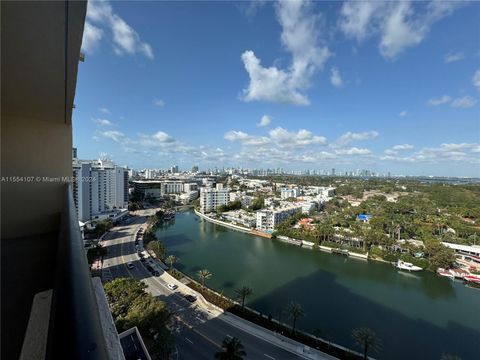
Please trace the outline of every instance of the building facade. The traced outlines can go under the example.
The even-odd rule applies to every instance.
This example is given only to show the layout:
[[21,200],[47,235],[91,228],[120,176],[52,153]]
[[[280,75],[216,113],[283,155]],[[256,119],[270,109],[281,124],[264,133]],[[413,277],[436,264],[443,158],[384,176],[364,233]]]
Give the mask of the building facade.
[[111,161],[107,159],[103,159],[92,161],[73,159],[73,192],[76,209],[79,220],[83,222],[102,217],[106,214],[114,210],[124,209],[128,207],[128,169],[116,165]]
[[273,210],[263,210],[257,211],[256,216],[256,226],[258,230],[269,232],[273,232],[278,224],[295,214],[302,211],[302,206],[293,206],[281,209]]
[[229,193],[228,189],[216,189],[205,187],[200,188],[200,200],[201,212],[206,213],[216,210],[219,206],[228,204],[229,200]]

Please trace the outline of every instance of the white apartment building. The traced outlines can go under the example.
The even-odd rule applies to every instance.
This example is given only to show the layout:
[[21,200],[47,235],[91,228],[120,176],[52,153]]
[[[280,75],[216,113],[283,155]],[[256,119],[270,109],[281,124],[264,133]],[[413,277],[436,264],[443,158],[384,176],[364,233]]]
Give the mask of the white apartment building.
[[285,220],[296,213],[302,211],[302,206],[293,206],[282,208],[274,210],[260,210],[256,212],[256,226],[258,230],[269,232],[273,232],[278,224]]
[[297,187],[293,188],[282,188],[281,191],[281,199],[284,200],[290,198],[295,198],[299,196],[300,196],[300,189]]
[[124,209],[128,207],[128,169],[115,165],[111,160],[105,159],[101,159],[93,161],[73,159],[73,185],[74,199],[79,220],[83,222],[98,218],[100,214],[104,214],[113,210]]
[[156,180],[150,181],[140,180],[137,181],[133,181],[134,191],[142,193],[146,197],[151,197],[155,199],[159,199],[165,195],[175,194],[179,194],[184,192],[184,181]]
[[228,204],[229,200],[229,189],[217,189],[202,187],[200,190],[200,200],[201,212],[206,213],[212,212],[220,206]]

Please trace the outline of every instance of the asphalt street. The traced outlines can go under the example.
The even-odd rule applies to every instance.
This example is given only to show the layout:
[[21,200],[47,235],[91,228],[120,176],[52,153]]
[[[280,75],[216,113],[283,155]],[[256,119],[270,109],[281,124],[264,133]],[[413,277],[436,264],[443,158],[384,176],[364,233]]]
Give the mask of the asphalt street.
[[[110,274],[112,278],[125,277],[134,277],[142,280],[148,285],[148,289],[153,295],[166,302],[169,308],[173,312],[175,321],[174,332],[178,359],[192,360],[207,359],[213,359],[214,353],[220,350],[223,339],[227,336],[239,338],[244,346],[248,359],[281,359],[290,360],[307,358],[288,351],[220,319],[209,315],[205,310],[199,308],[195,303],[191,304],[175,291],[170,291],[163,280],[150,274],[140,261],[135,249],[134,240],[135,233],[145,221],[145,216],[137,216],[132,218],[125,223],[111,229],[104,237],[104,244],[108,249],[108,254],[104,261],[103,266],[107,275]],[[128,262],[134,263],[134,268],[129,270],[126,266]]]

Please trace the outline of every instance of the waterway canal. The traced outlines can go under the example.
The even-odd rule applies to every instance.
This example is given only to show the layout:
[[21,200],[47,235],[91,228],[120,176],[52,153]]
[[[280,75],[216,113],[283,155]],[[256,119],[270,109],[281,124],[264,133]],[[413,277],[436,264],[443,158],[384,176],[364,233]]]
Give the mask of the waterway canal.
[[175,255],[180,259],[176,267],[193,278],[199,269],[207,268],[213,275],[206,285],[233,298],[234,290],[242,285],[248,285],[254,292],[247,302],[249,306],[261,312],[288,322],[287,316],[280,310],[292,299],[303,305],[306,316],[297,321],[298,327],[310,332],[319,329],[323,337],[342,345],[360,350],[354,344],[350,334],[352,329],[358,327],[370,327],[378,334],[384,346],[380,353],[372,355],[380,359],[440,359],[442,353],[454,354],[464,359],[480,359],[480,289],[467,288],[463,283],[438,277],[431,273],[409,273],[397,272],[388,264],[343,257],[293,246],[274,240],[248,235],[210,223],[196,216],[192,210],[176,214],[176,219],[158,229],[157,235],[167,246],[169,253]]

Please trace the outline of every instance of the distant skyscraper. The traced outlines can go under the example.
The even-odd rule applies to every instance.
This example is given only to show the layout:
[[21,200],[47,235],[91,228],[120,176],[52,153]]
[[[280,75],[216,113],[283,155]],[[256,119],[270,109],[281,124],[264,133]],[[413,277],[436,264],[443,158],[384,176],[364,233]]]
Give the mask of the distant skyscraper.
[[75,159],[77,158],[77,149],[78,148],[74,147],[72,149],[72,158]]
[[173,165],[171,168],[171,173],[178,173],[179,171],[179,169],[177,165]]
[[192,168],[191,172],[195,173],[199,171],[199,167],[197,166],[192,166]]
[[332,168],[331,173],[332,176],[335,176],[335,168]]

